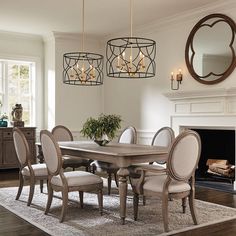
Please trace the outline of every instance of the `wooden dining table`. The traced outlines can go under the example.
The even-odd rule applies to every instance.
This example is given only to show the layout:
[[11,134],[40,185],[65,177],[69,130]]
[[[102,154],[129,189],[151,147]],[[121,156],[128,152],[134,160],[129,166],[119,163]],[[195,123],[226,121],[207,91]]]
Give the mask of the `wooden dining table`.
[[[168,155],[168,150],[166,147],[162,147],[146,145],[130,144],[114,143],[110,143],[105,146],[100,146],[93,142],[89,141],[69,141],[65,142],[58,142],[60,148],[63,155],[70,155],[77,156],[83,158],[97,160],[115,164],[120,168],[117,173],[119,178],[119,186],[120,208],[120,213],[121,223],[125,225],[126,211],[126,205],[128,182],[127,184],[129,173],[128,167],[132,165],[142,163],[146,163],[161,160],[166,160]],[[43,162],[43,155],[40,143],[37,143],[39,153],[38,156],[40,162]]]

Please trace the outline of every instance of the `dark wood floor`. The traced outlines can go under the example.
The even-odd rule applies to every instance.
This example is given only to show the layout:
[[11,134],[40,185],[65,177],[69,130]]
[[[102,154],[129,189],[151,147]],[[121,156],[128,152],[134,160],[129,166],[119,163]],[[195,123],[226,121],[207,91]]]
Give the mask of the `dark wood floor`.
[[[45,236],[49,234],[47,234],[36,227],[0,206],[0,236],[22,236],[26,235],[39,236]],[[204,227],[186,232],[182,233],[174,234],[180,236],[208,236],[212,235],[217,236],[236,236],[236,220],[232,220],[226,222]],[[230,207],[236,207],[236,195],[231,194],[209,189],[203,188],[196,188],[196,198],[201,200],[223,205]],[[6,171],[0,170],[0,187],[14,186],[18,186],[18,175],[16,170]]]

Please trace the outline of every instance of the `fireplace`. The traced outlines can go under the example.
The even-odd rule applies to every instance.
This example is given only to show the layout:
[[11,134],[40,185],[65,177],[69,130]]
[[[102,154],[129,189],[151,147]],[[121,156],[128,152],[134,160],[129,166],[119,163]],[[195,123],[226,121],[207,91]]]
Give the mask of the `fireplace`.
[[208,162],[209,158],[213,162],[217,160],[224,160],[227,164],[227,166],[234,165],[235,163],[235,130],[213,129],[199,129],[193,128],[192,130],[196,131],[199,135],[201,139],[202,147],[201,154],[197,170],[196,171],[196,181],[217,181],[228,182],[232,183],[234,179],[234,172],[230,168],[231,175],[222,174],[222,172],[229,172],[226,170],[219,173],[209,170]]
[[[206,153],[210,150],[206,147],[217,146],[217,151],[213,150],[210,151],[211,158],[228,158],[231,164],[235,165],[235,141],[236,119],[236,88],[232,88],[226,89],[222,88],[210,89],[204,89],[196,91],[178,91],[164,94],[172,103],[173,107],[173,111],[170,117],[170,125],[177,136],[183,129],[193,129],[200,132],[216,132],[212,138],[210,134],[211,141],[205,140],[205,136],[202,140],[203,149],[205,149]],[[231,141],[226,142],[227,148],[221,145],[222,139],[216,138],[219,134],[220,137],[223,133],[227,133],[228,137],[224,138]],[[203,168],[203,173],[206,168],[202,163],[206,162],[200,160],[200,168]],[[236,182],[233,178],[234,184],[234,190],[236,190]],[[226,157],[221,157],[222,155]]]

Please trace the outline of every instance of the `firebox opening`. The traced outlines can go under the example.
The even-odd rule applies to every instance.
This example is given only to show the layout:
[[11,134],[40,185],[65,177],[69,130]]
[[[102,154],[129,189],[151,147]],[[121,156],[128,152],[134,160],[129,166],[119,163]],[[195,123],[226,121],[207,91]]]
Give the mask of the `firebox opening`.
[[229,166],[235,166],[235,130],[231,130],[209,129],[195,129],[195,128],[191,130],[195,130],[200,136],[202,145],[202,149],[198,167],[196,171],[196,180],[198,181],[202,180],[209,181],[224,181],[232,183],[234,180],[234,175],[235,171],[229,176],[224,174],[216,173],[209,170],[209,166],[206,164],[209,164],[209,159],[213,159],[213,161],[218,159],[219,160],[223,160],[223,164],[228,163]]

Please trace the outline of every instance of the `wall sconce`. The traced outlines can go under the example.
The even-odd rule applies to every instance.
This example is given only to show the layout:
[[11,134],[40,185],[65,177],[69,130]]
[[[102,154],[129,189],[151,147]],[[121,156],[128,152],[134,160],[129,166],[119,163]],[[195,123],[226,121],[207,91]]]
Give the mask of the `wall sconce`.
[[[183,77],[182,71],[180,68],[178,71],[178,74],[176,74],[176,80],[174,77],[174,72],[171,72],[171,89],[173,90],[177,90],[179,89],[179,85],[181,84]],[[175,80],[176,82],[176,87],[175,84]]]

